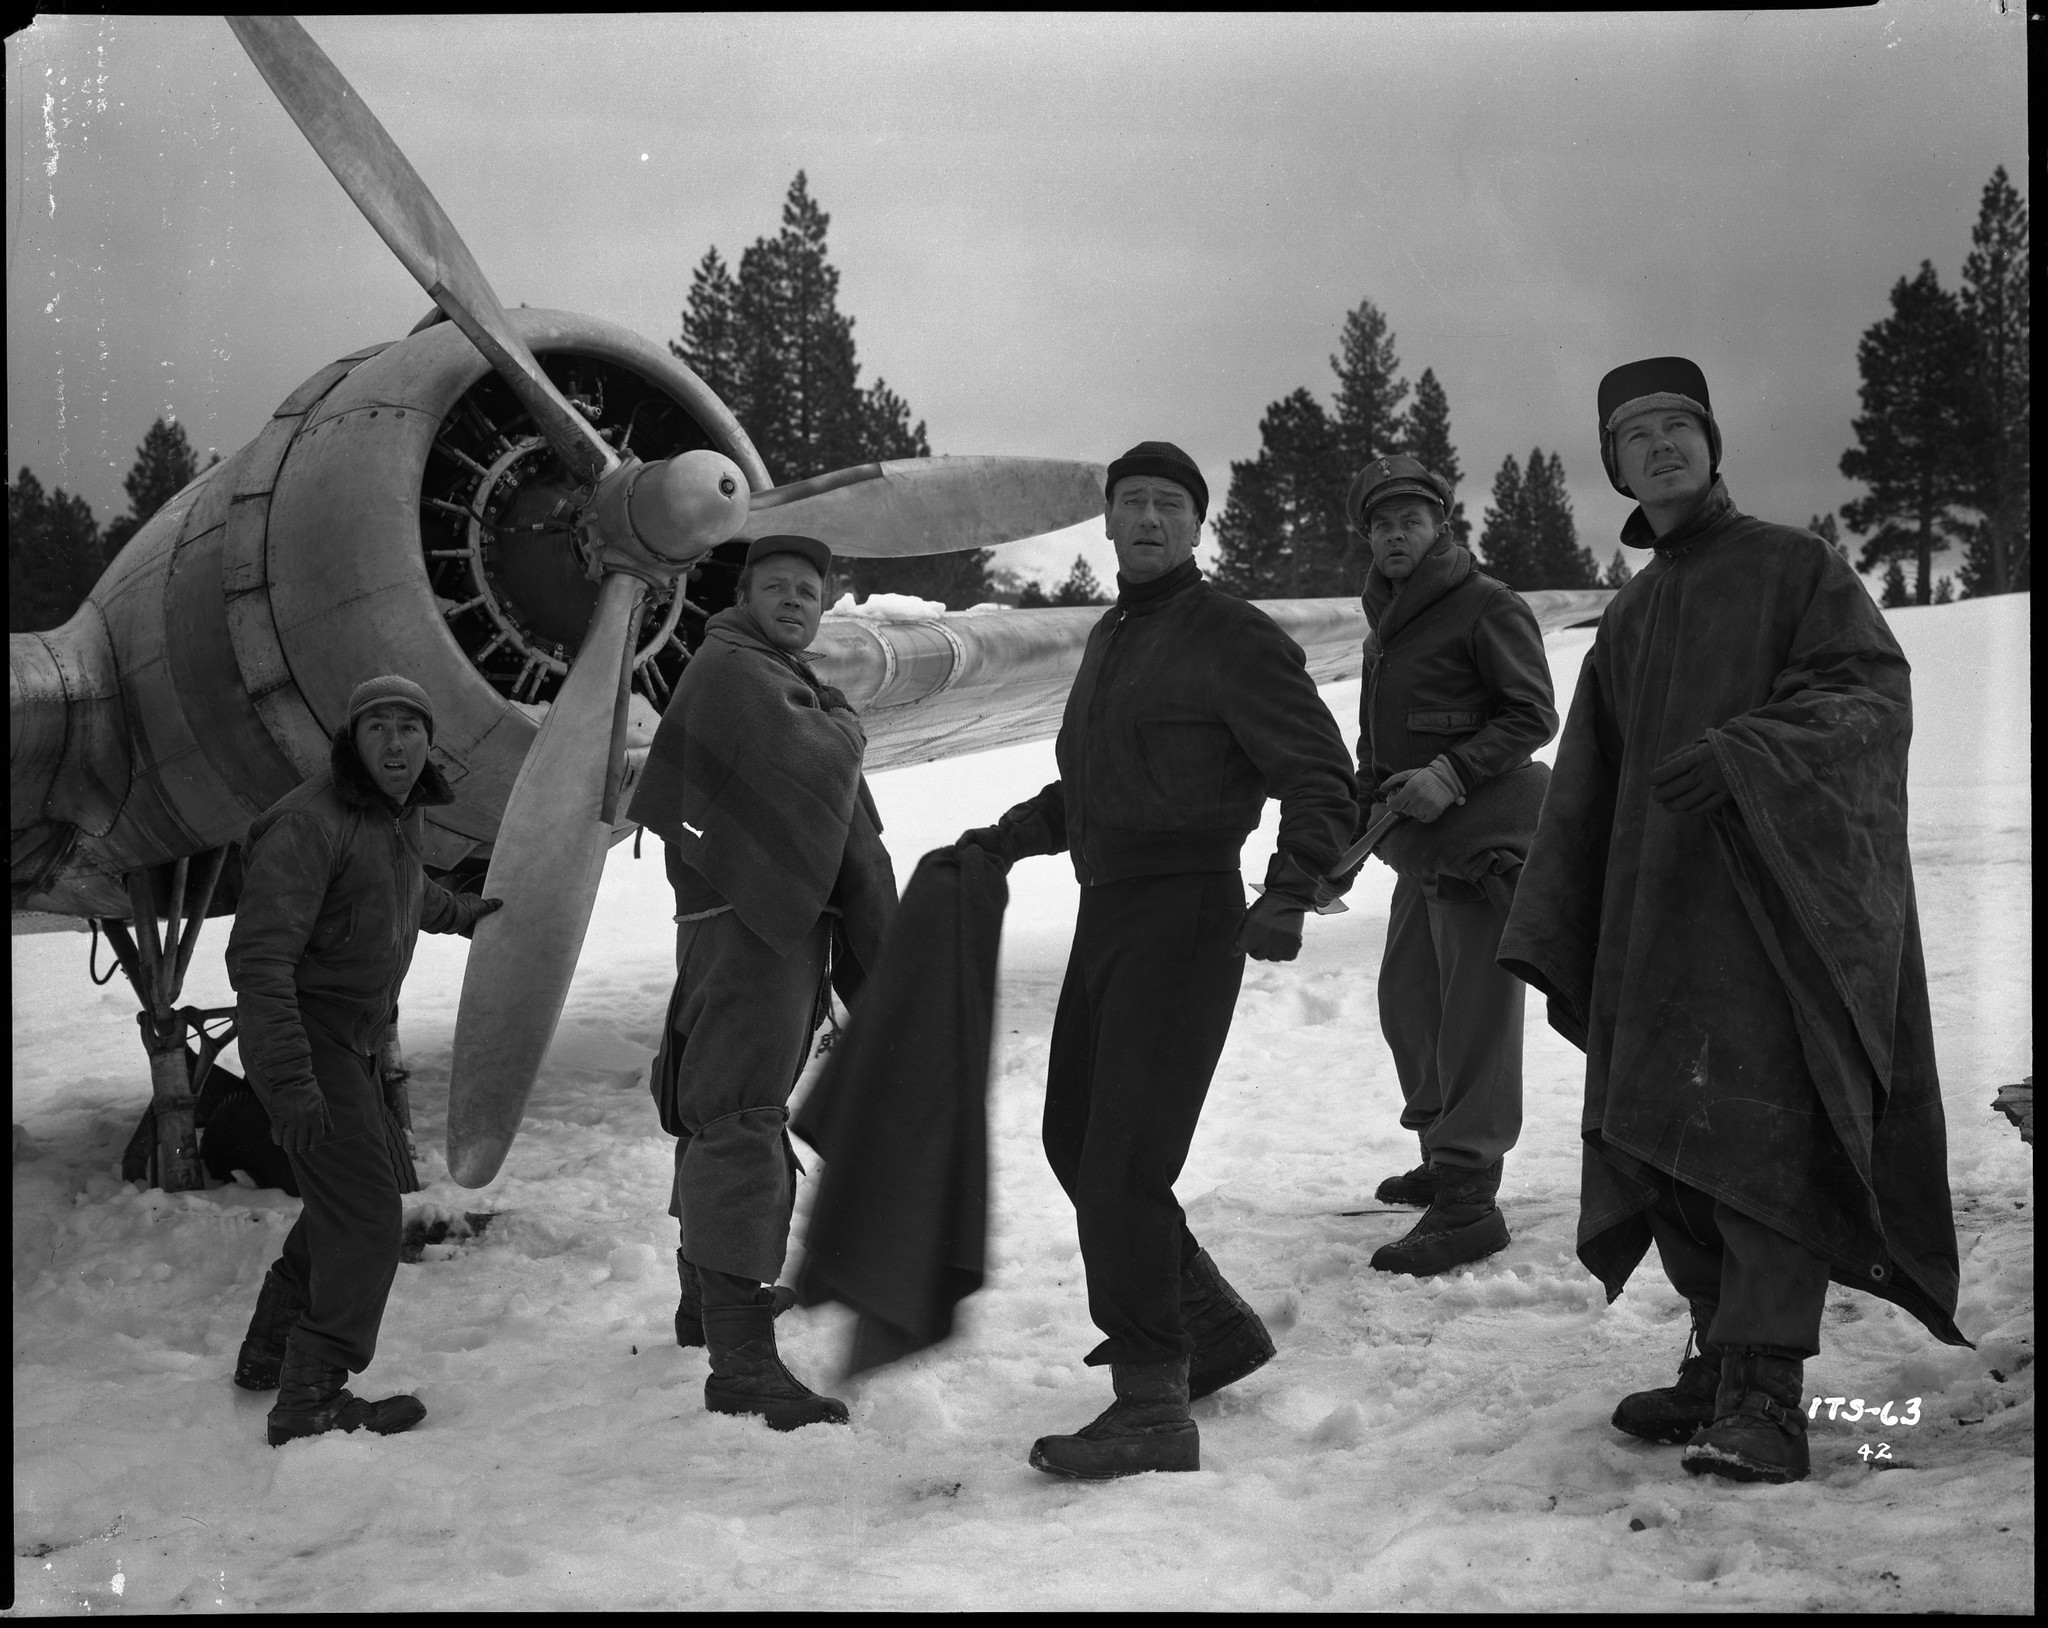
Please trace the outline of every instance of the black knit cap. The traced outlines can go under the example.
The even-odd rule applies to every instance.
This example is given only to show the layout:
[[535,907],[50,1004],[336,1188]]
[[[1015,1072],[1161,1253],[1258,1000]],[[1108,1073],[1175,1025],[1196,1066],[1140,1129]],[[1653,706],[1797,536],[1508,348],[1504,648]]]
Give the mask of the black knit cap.
[[1634,496],[1620,476],[1613,433],[1621,418],[1662,407],[1688,410],[1702,418],[1710,444],[1710,474],[1717,473],[1722,453],[1721,436],[1712,412],[1707,383],[1701,368],[1687,358],[1673,356],[1644,359],[1611,370],[1601,381],[1597,392],[1601,458],[1612,485],[1625,496]]
[[1206,517],[1208,490],[1199,469],[1184,451],[1170,442],[1146,441],[1136,445],[1108,466],[1105,488],[1105,503],[1113,502],[1116,486],[1121,479],[1132,476],[1150,476],[1167,480],[1184,487],[1194,499],[1199,520]]
[[829,547],[820,540],[797,534],[776,534],[755,539],[747,551],[745,566],[750,568],[762,559],[779,554],[792,554],[804,559],[813,565],[822,579],[829,580],[831,569],[831,555]]
[[1378,456],[1355,476],[1347,491],[1345,505],[1347,518],[1356,530],[1365,531],[1373,506],[1396,497],[1415,496],[1430,500],[1447,513],[1450,507],[1450,492],[1443,480],[1415,457],[1404,452]]

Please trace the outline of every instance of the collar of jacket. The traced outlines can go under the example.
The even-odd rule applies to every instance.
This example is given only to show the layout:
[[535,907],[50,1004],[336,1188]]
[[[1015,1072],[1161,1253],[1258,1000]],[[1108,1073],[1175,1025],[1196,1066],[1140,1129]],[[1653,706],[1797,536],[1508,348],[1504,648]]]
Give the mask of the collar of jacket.
[[1644,549],[1654,548],[1661,554],[1678,554],[1697,543],[1711,530],[1736,512],[1724,479],[1717,475],[1696,509],[1662,537],[1655,535],[1641,506],[1634,510],[1622,528],[1619,539],[1627,546]]
[[1143,583],[1132,583],[1119,572],[1116,579],[1118,586],[1117,607],[1128,614],[1142,615],[1150,613],[1171,598],[1202,581],[1202,574],[1193,560],[1189,559],[1161,576]]
[[1368,571],[1362,602],[1370,626],[1382,647],[1389,643],[1407,623],[1464,581],[1475,567],[1469,551],[1447,536],[1426,554],[1399,588],[1374,565]]
[[379,807],[394,813],[403,813],[417,807],[447,805],[456,801],[452,789],[430,758],[423,767],[403,808],[399,809],[371,778],[354,746],[351,726],[343,725],[332,737],[330,752],[330,776],[337,794],[344,803],[361,808]]

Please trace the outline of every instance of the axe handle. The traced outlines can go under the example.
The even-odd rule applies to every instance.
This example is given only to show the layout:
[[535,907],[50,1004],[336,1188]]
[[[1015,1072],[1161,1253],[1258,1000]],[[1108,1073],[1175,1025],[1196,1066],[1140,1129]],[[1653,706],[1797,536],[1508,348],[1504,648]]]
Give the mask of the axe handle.
[[[1390,809],[1340,856],[1331,869],[1318,883],[1316,910],[1318,914],[1331,915],[1345,912],[1347,908],[1333,890],[1344,875],[1364,861],[1402,815]],[[1330,896],[1323,897],[1327,889]]]

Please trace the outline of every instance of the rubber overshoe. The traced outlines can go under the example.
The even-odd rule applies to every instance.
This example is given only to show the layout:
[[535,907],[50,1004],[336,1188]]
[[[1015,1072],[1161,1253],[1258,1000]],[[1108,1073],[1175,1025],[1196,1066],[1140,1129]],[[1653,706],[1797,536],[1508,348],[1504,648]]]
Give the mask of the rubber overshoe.
[[1199,1432],[1189,1412],[1188,1364],[1185,1357],[1163,1364],[1111,1364],[1116,1399],[1108,1409],[1075,1434],[1041,1437],[1030,1450],[1029,1464],[1049,1474],[1073,1479],[1104,1480],[1156,1471],[1194,1471],[1199,1469]]
[[1720,1347],[1707,1345],[1703,1336],[1711,1320],[1712,1308],[1706,1308],[1704,1317],[1696,1307],[1692,1328],[1674,1385],[1629,1394],[1620,1401],[1610,1421],[1616,1429],[1639,1439],[1661,1445],[1682,1445],[1713,1422],[1723,1353]]
[[289,1334],[307,1308],[273,1268],[266,1273],[248,1331],[240,1347],[233,1379],[238,1387],[259,1392],[278,1389]]
[[1180,1304],[1184,1326],[1194,1345],[1188,1372],[1189,1400],[1199,1399],[1246,1377],[1276,1355],[1276,1347],[1262,1321],[1222,1275],[1207,1251],[1202,1249],[1181,1269]]
[[1406,1236],[1377,1250],[1369,1262],[1374,1269],[1423,1277],[1478,1260],[1504,1249],[1511,1236],[1495,1201],[1503,1166],[1498,1162],[1482,1171],[1436,1165],[1431,1168],[1438,1181],[1438,1192],[1425,1213]]
[[1426,1207],[1435,1199],[1439,1184],[1438,1177],[1431,1167],[1427,1151],[1424,1147],[1420,1164],[1405,1173],[1387,1178],[1375,1191],[1375,1202]]
[[1810,1472],[1806,1417],[1802,1409],[1803,1359],[1768,1354],[1766,1350],[1744,1348],[1723,1354],[1713,1422],[1695,1434],[1684,1450],[1683,1467],[1693,1475],[1710,1474],[1737,1481],[1781,1484],[1804,1480]]
[[761,1416],[773,1430],[789,1431],[820,1422],[846,1424],[850,1414],[844,1401],[815,1393],[795,1378],[780,1360],[774,1335],[775,1296],[763,1289],[752,1304],[704,1306],[701,1321],[712,1368],[704,1389],[706,1409],[717,1413]]
[[415,1397],[404,1394],[374,1402],[356,1397],[343,1386],[347,1370],[308,1355],[293,1339],[288,1345],[281,1371],[279,1396],[267,1419],[267,1440],[272,1447],[335,1430],[350,1432],[365,1430],[381,1435],[397,1434],[414,1426],[426,1416],[424,1405]]

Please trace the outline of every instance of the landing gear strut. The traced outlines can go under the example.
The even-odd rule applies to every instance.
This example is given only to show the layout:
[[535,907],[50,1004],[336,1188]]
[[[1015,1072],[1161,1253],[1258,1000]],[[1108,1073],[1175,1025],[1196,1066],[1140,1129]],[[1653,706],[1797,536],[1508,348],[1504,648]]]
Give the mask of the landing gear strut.
[[[189,859],[179,859],[174,865],[130,872],[125,879],[131,905],[131,921],[103,917],[98,922],[142,1004],[137,1019],[150,1060],[155,1147],[152,1163],[156,1185],[167,1191],[204,1190],[206,1183],[195,1119],[198,1086],[218,1051],[233,1038],[233,1009],[203,1010],[176,1004],[228,850],[224,847],[200,856],[196,879]],[[196,1031],[201,1046],[200,1079],[193,1076],[188,1059],[187,1038]],[[217,1035],[208,1031],[221,1022],[228,1026]]]

